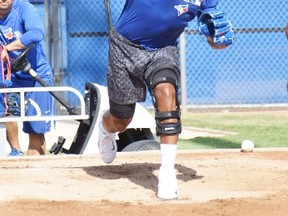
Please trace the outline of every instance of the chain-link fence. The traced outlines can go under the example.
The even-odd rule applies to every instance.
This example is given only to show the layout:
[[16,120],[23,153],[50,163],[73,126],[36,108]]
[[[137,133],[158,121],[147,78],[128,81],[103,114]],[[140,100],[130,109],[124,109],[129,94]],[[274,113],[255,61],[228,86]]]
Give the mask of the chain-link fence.
[[[285,107],[288,99],[286,86],[288,75],[288,42],[285,35],[285,26],[287,21],[288,1],[273,0],[269,1],[251,1],[247,0],[241,1],[232,0],[228,1],[220,0],[218,9],[226,12],[234,27],[237,37],[236,42],[226,50],[213,50],[198,33],[196,20],[190,23],[181,40],[181,71],[183,80],[181,88],[182,102],[182,107],[208,108],[229,106],[230,107],[261,107],[265,106],[272,107]],[[104,4],[104,0],[42,0],[42,4],[35,5],[43,10],[47,26],[52,26],[46,29],[51,31],[46,38],[47,50],[51,57],[55,75],[59,85],[69,85],[83,92],[85,82],[90,81],[106,86],[106,77],[108,46],[107,42],[108,30],[108,23]],[[124,0],[111,0],[112,23],[115,23],[123,7]],[[144,106],[151,106],[149,95]],[[58,14],[51,15],[53,9],[58,8]],[[60,31],[55,36],[55,30]]]

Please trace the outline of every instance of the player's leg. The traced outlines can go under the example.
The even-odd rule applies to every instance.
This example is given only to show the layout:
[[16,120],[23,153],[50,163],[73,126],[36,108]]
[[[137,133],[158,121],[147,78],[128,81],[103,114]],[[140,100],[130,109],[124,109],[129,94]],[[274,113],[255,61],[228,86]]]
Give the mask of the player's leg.
[[[177,150],[177,146],[179,129],[179,122],[180,122],[178,114],[174,116],[167,113],[177,112],[176,100],[175,93],[175,89],[173,85],[167,83],[163,84],[159,84],[155,89],[155,95],[157,99],[158,107],[158,116],[163,114],[163,121],[161,116],[157,125],[162,124],[158,130],[158,134],[160,135],[161,159],[161,165],[159,170],[158,197],[164,199],[173,199],[178,197],[178,190],[177,181],[174,168]],[[174,133],[166,133],[167,128],[174,128]],[[164,117],[166,112],[168,115]]]
[[[7,140],[11,148],[11,153],[10,151],[9,156],[21,156],[25,154],[22,152],[19,140],[19,136],[18,123],[16,122],[6,122],[6,132]],[[19,94],[15,93],[9,93],[8,96],[8,111],[10,115],[20,115],[20,103]],[[23,81],[15,76],[12,76],[11,80],[12,84],[11,88],[17,88],[22,86],[23,85]]]
[[[178,135],[181,131],[180,110],[180,102],[178,94],[178,89],[180,73],[176,61],[174,50],[167,51],[168,55],[164,49],[159,58],[159,62],[156,62],[157,67],[152,67],[153,69],[146,80],[149,90],[151,94],[155,110],[156,132],[160,137],[161,145],[161,165],[159,170],[158,183],[158,197],[164,199],[174,199],[178,197],[178,189],[176,175],[174,169],[177,149]],[[175,59],[174,64],[172,63],[163,62],[163,53],[166,57],[170,55],[172,60]]]
[[29,145],[27,154],[30,155],[44,155],[46,150],[46,143],[44,134],[36,134],[30,133],[29,136]]
[[135,111],[135,104],[130,104],[124,105],[118,104],[110,100],[110,109],[106,111],[100,116],[99,131],[99,139],[98,146],[99,150],[102,160],[106,163],[111,163],[114,159],[116,155],[117,151],[117,144],[115,138],[116,132],[124,131],[128,125],[131,121]]
[[[55,125],[55,121],[33,121],[29,122],[24,122],[23,127],[23,131],[29,135],[28,155],[44,155],[46,150],[45,133],[49,132]],[[55,104],[55,100],[49,92],[27,92],[26,96],[31,102],[31,104],[37,104],[41,111],[41,115],[44,116],[55,115],[56,109]],[[26,113],[27,117],[28,116],[38,115],[39,110],[35,109],[35,106],[29,106],[29,107]],[[44,80],[51,86],[53,86],[53,79]],[[40,87],[40,83],[35,83],[35,87]]]
[[21,147],[19,143],[18,132],[18,123],[16,122],[6,122],[6,132],[7,140],[11,148],[11,153],[10,151],[9,156],[20,156],[24,155],[24,154],[21,149]]
[[104,128],[111,133],[119,132],[124,131],[131,121],[135,111],[135,103],[131,104],[118,104],[114,102],[111,100],[109,100],[109,104],[110,110],[103,113],[102,120]]
[[143,56],[143,49],[139,46],[129,41],[120,35],[114,30],[110,31],[109,46],[108,73],[107,71],[107,82],[109,97],[110,109],[100,116],[99,133],[99,138],[98,147],[102,158],[105,163],[111,163],[116,156],[117,148],[115,137],[116,132],[124,131],[131,121],[135,111],[136,102],[145,100],[146,94],[146,87],[143,78],[143,73],[145,65],[145,56]]

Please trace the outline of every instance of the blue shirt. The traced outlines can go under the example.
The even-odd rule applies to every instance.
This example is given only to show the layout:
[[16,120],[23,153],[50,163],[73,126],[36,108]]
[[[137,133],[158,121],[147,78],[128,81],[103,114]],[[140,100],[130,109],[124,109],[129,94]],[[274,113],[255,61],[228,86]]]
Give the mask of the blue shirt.
[[181,34],[185,29],[190,21],[207,9],[215,9],[218,2],[217,0],[144,0],[126,0],[123,10],[115,26],[116,30],[123,36],[132,41],[139,44],[149,50],[177,44],[177,40]]
[[[10,12],[5,19],[0,19],[0,28],[4,35],[1,34],[0,38],[0,42],[5,45],[19,39],[26,47],[33,43],[36,45],[30,50],[27,56],[32,68],[36,71],[39,76],[43,78],[48,76],[52,76],[52,71],[48,61],[45,55],[41,42],[44,38],[44,28],[42,20],[39,15],[35,7],[27,0],[14,0],[13,6]],[[23,49],[18,51],[9,52],[10,59],[14,59],[23,52]],[[28,74],[20,71],[16,73],[16,76],[22,78],[34,79]]]

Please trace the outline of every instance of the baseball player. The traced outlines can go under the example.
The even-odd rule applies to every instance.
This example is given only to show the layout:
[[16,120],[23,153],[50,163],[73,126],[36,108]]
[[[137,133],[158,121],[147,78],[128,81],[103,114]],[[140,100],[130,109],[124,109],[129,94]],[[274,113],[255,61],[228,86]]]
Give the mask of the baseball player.
[[103,161],[110,164],[116,156],[117,148],[115,137],[115,133],[125,130],[132,119],[135,109],[135,103],[144,101],[146,97],[146,86],[151,96],[155,110],[156,132],[160,137],[161,155],[161,164],[158,177],[158,189],[157,196],[161,199],[174,199],[178,197],[177,179],[174,169],[177,148],[178,136],[181,131],[181,120],[179,95],[180,75],[178,60],[178,52],[177,41],[180,35],[191,20],[198,19],[200,33],[206,36],[209,44],[216,49],[224,49],[233,43],[235,36],[230,22],[224,13],[216,9],[217,0],[168,0],[164,1],[126,0],[124,8],[114,28],[110,31],[108,71],[107,78],[110,109],[102,114],[99,126],[99,150]]
[[[0,42],[5,45],[9,53],[10,59],[14,59],[23,52],[23,50],[31,44],[36,44],[29,52],[27,56],[32,68],[36,71],[39,76],[47,82],[50,86],[54,85],[52,70],[46,58],[40,43],[44,37],[43,23],[37,12],[35,7],[27,0],[0,0],[0,27],[1,31]],[[29,135],[29,145],[27,155],[34,155],[45,154],[46,143],[44,134],[50,130],[51,126],[51,121],[35,121],[31,122],[23,122],[23,131]],[[26,92],[25,97],[37,103],[40,108],[42,115],[53,115],[55,108],[54,101],[51,95],[47,92]],[[7,134],[7,139],[12,149],[11,153],[8,155],[15,156],[23,155],[19,144],[18,135],[18,126],[16,122],[6,122]],[[27,73],[18,70],[11,78],[13,88],[24,87],[37,87],[41,85]],[[25,115],[35,115],[36,111],[33,106],[29,106]]]

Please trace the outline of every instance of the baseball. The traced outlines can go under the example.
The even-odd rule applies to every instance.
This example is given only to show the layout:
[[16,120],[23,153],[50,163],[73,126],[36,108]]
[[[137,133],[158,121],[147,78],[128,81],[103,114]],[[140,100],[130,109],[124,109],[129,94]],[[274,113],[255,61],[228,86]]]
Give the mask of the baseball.
[[248,140],[244,140],[241,144],[241,152],[253,152],[254,148],[254,143],[250,140],[246,139]]

